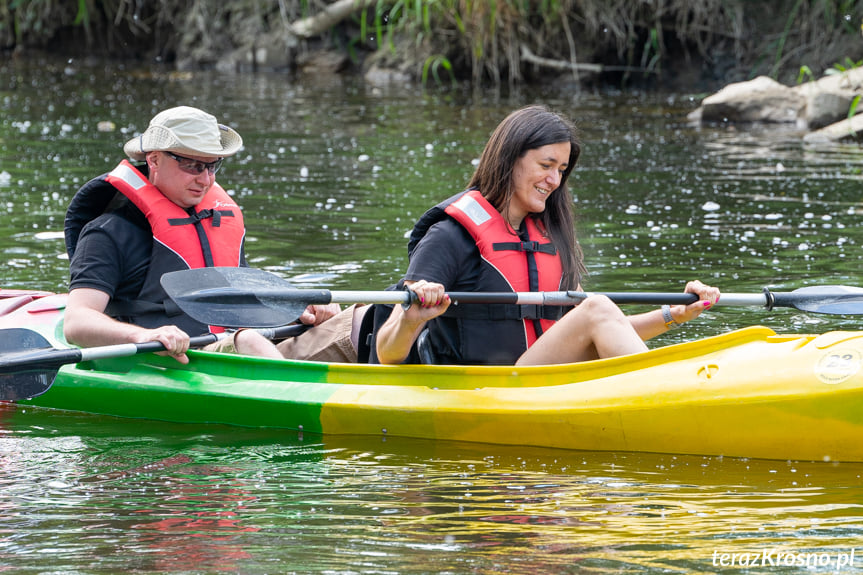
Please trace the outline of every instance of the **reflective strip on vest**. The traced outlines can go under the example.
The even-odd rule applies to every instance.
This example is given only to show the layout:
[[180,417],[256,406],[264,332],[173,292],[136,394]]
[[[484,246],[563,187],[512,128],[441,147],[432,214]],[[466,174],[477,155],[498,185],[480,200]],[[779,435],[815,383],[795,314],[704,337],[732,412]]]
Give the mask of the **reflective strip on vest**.
[[124,162],[120,164],[111,171],[109,175],[119,179],[128,184],[133,189],[137,191],[146,186],[149,182],[143,178],[141,174],[135,170],[128,164]]

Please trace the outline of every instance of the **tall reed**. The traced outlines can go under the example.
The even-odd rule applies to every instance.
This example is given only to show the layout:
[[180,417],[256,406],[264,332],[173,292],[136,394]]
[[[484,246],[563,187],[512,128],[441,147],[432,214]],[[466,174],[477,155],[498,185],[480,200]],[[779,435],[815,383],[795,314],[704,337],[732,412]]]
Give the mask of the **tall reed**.
[[[540,67],[542,62],[564,63],[578,80],[582,64],[600,64],[626,68],[622,81],[635,69],[658,75],[673,73],[683,62],[700,62],[704,73],[731,79],[744,79],[761,73],[792,81],[804,64],[817,75],[837,61],[863,59],[859,25],[863,15],[863,3],[858,0],[479,0],[379,0],[370,8],[341,23],[315,40],[317,46],[346,51],[359,63],[372,52],[429,83],[467,80],[476,85],[512,85],[529,81],[552,81],[557,76]],[[258,42],[289,34],[291,21],[316,14],[334,0],[0,0],[0,49],[12,50],[55,45],[57,37],[82,37],[87,46],[121,55],[182,61],[207,66],[238,50],[252,51]],[[526,51],[539,57],[532,61],[524,56]]]

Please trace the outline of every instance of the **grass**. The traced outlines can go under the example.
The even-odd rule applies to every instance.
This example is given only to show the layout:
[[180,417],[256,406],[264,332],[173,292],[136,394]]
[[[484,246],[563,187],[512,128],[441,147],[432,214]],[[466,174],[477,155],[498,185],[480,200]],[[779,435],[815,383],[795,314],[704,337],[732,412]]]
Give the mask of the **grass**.
[[[317,44],[348,52],[357,63],[372,54],[391,64],[396,63],[424,82],[444,85],[466,80],[476,85],[516,84],[536,80],[556,82],[560,77],[521,60],[521,45],[544,59],[572,63],[595,63],[642,70],[651,77],[673,72],[681,62],[699,60],[707,72],[720,69],[734,80],[765,73],[779,80],[816,76],[836,62],[858,65],[863,57],[863,42],[858,24],[863,18],[863,2],[852,0],[607,0],[378,0],[375,4],[316,39]],[[289,23],[320,11],[324,3],[295,0],[0,0],[0,46],[8,51],[57,45],[57,39],[82,38],[88,49],[135,57],[213,65],[232,51],[251,50],[260,43],[286,35]],[[634,75],[621,72],[622,83]],[[311,49],[310,44],[301,44],[299,50]]]

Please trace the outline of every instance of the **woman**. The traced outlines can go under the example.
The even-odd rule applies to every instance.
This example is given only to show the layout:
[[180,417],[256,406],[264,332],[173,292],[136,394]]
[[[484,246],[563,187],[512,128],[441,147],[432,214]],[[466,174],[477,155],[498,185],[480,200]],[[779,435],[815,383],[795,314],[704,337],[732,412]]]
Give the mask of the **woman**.
[[580,155],[580,145],[571,122],[541,106],[530,106],[511,113],[494,131],[484,150],[467,190],[430,209],[417,223],[409,244],[410,263],[403,284],[417,295],[417,301],[407,309],[397,305],[375,336],[377,357],[381,363],[424,362],[467,364],[544,365],[618,356],[646,351],[645,341],[699,315],[718,301],[719,290],[695,280],[686,284],[685,292],[698,294],[699,301],[627,317],[608,297],[592,295],[574,308],[473,304],[453,307],[445,291],[535,291],[580,290],[585,270],[582,254],[575,237],[570,195],[565,184]]

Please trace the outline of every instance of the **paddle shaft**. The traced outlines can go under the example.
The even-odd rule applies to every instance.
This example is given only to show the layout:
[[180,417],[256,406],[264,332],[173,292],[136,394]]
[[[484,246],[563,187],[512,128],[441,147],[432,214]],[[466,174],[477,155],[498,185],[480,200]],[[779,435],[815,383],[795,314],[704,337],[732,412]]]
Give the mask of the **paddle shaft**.
[[[700,301],[696,294],[679,292],[665,293],[560,291],[554,292],[447,292],[454,304],[483,304],[546,305],[561,306],[576,305],[588,297],[604,296],[619,304],[670,305],[687,305]],[[809,294],[774,292],[766,291],[762,293],[723,293],[715,305],[729,306],[797,307],[809,303],[817,304],[826,301],[842,300],[843,296],[833,294],[827,295],[815,293]],[[407,305],[416,299],[411,292],[381,292],[316,290],[320,293],[307,300],[304,296],[302,300],[310,304],[343,303],[374,303]],[[859,294],[848,294],[847,299],[859,302]],[[267,296],[256,292],[261,297]],[[305,290],[297,290],[305,294]]]
[[[255,268],[209,267],[165,273],[160,281],[166,292],[182,311],[201,323],[231,327],[268,327],[288,324],[298,319],[309,305],[354,303],[410,305],[416,296],[412,291],[334,291],[315,289],[296,289],[288,282],[275,274]],[[863,288],[847,286],[810,286],[783,293],[763,289],[761,293],[748,294],[724,293],[717,303],[721,306],[760,306],[770,310],[776,307],[787,307],[814,313],[863,315]],[[683,293],[642,293],[560,291],[556,292],[448,292],[453,304],[488,304],[534,306],[575,306],[588,297],[603,295],[620,304],[669,305],[688,305],[698,301],[698,295]]]
[[[25,351],[0,356],[0,374],[56,369],[63,365],[101,359],[127,357],[139,354],[164,351],[165,347],[160,341],[140,343],[131,343],[81,348],[59,349],[50,347]],[[292,325],[278,328],[256,330],[268,339],[290,337],[303,332],[308,327],[303,325]],[[190,348],[204,347],[223,338],[226,334],[207,334],[190,338]]]
[[[227,302],[247,300],[253,298],[263,302],[270,301],[274,303],[293,303],[305,305],[323,305],[333,303],[402,304],[407,305],[416,300],[412,291],[339,291],[304,289],[259,288],[248,290],[225,287],[199,289],[183,296],[200,304],[213,303],[223,304]],[[620,304],[687,305],[698,301],[697,294],[678,292],[672,293],[602,292],[561,291],[557,292],[447,292],[454,304],[503,304],[526,305],[576,305],[588,297],[603,295]],[[722,294],[718,305],[767,305],[769,297],[763,294]],[[774,305],[781,305],[778,297]]]

